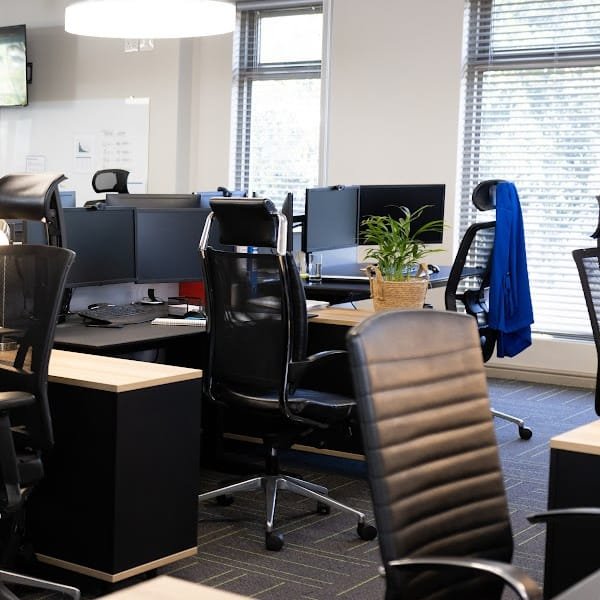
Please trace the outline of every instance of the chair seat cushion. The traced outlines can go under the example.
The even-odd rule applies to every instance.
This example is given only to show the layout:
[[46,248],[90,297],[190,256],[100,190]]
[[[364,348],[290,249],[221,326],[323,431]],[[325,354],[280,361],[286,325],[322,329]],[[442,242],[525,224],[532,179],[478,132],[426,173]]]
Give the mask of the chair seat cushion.
[[[295,415],[303,417],[329,425],[342,421],[348,418],[355,404],[354,399],[334,393],[305,389],[298,389],[288,397],[289,410]],[[234,407],[254,411],[261,411],[273,415],[280,412],[278,394],[274,391],[258,391],[250,392],[245,388],[243,392],[232,386],[226,386],[220,383],[214,390],[216,399],[230,407]]]

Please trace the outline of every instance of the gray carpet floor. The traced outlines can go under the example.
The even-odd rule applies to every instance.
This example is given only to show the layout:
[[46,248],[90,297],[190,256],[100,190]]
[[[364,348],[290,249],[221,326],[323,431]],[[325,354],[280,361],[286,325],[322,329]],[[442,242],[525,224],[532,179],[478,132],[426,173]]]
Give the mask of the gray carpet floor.
[[[366,600],[383,598],[384,583],[378,572],[380,558],[377,540],[366,542],[357,537],[354,518],[334,510],[328,515],[318,515],[314,510],[314,502],[283,492],[278,507],[276,526],[285,536],[285,546],[281,552],[265,551],[263,529],[264,501],[261,492],[239,494],[232,506],[222,507],[209,503],[200,505],[198,529],[198,555],[160,569],[160,573],[266,600]],[[514,563],[526,570],[541,584],[543,579],[544,529],[542,525],[529,525],[526,515],[546,508],[549,459],[549,438],[597,418],[593,410],[593,391],[502,380],[490,380],[489,385],[492,407],[522,417],[535,433],[529,441],[520,440],[515,425],[496,419],[496,429],[509,503],[515,541]],[[301,474],[304,478],[328,487],[332,497],[366,512],[372,519],[371,506],[364,462],[331,459],[324,469],[321,461],[313,455],[290,453],[284,460],[284,466]],[[205,469],[201,479],[202,490],[215,489],[227,475]],[[106,591],[91,582],[83,583],[84,598],[93,598]],[[26,598],[55,598],[53,595],[29,594]]]

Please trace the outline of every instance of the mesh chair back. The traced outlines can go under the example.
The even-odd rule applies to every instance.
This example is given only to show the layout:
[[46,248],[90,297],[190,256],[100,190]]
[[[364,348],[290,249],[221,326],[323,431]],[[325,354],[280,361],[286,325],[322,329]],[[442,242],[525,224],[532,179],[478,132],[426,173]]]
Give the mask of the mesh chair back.
[[454,312],[464,312],[476,318],[480,334],[480,339],[485,362],[492,356],[496,339],[495,331],[488,327],[490,267],[495,237],[495,221],[472,224],[465,233],[452,266],[445,292],[445,303],[446,309]]
[[[600,358],[600,328],[599,324],[600,310],[600,249],[596,247],[594,248],[580,249],[573,251],[573,256],[576,263],[589,316],[597,352]],[[595,408],[596,414],[600,415],[600,365],[597,371],[595,401]]]
[[[375,315],[353,329],[348,336],[348,344],[382,557],[385,564],[394,559],[422,556],[470,556],[509,561],[512,554],[512,536],[496,441],[487,393],[487,385],[475,322],[465,315],[435,311],[389,311]],[[443,600],[453,598],[500,598],[501,590],[496,583],[447,571],[410,574],[387,568],[387,599],[400,598]]]
[[0,356],[0,386],[2,390],[16,390],[27,391],[36,396],[36,403],[30,407],[24,408],[10,420],[15,425],[24,425],[31,444],[34,448],[47,448],[53,443],[52,428],[47,396],[48,364],[61,300],[68,270],[76,254],[70,250],[51,246],[17,245],[13,246],[0,246],[0,341],[4,342]]

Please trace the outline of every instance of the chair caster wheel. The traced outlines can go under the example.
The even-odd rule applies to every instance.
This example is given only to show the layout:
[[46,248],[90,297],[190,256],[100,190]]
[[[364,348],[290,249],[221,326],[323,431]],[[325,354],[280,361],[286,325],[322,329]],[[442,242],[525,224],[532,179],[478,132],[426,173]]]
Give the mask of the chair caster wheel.
[[530,428],[523,426],[518,428],[520,438],[524,440],[528,440],[532,437],[533,433],[533,432]]
[[265,537],[265,545],[267,550],[274,551],[279,551],[283,547],[284,541],[283,534],[274,532],[266,532]]
[[317,502],[317,513],[320,514],[326,515],[330,514],[331,510],[330,506],[322,502]]
[[357,533],[359,537],[363,540],[368,541],[375,539],[377,535],[377,530],[374,526],[364,523],[359,523],[357,527]]
[[234,503],[234,499],[233,495],[229,494],[224,494],[216,497],[216,501],[219,506],[229,506]]

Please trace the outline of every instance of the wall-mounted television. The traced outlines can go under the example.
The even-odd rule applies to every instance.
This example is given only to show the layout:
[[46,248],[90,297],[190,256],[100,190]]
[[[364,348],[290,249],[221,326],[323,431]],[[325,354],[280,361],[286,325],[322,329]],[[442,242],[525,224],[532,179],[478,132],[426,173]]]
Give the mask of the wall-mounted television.
[[25,25],[0,27],[0,107],[15,106],[24,106],[28,104],[27,81],[27,56],[26,29]]

